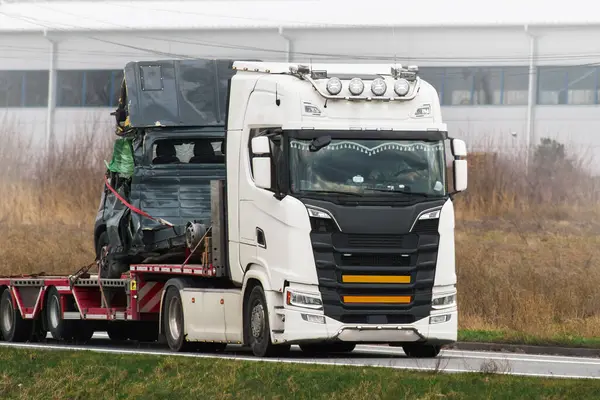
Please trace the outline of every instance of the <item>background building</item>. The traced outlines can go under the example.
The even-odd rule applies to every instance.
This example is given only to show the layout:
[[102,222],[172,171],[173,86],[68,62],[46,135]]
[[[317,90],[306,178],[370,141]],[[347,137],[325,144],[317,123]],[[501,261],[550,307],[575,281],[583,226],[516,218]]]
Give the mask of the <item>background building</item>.
[[387,1],[354,2],[301,0],[175,1],[47,1],[0,1],[0,114],[23,131],[32,131],[42,145],[46,132],[52,132],[59,139],[78,132],[83,123],[94,124],[95,129],[110,129],[122,67],[130,60],[206,57],[302,62],[383,62],[420,65],[422,76],[439,90],[444,116],[452,134],[468,140],[474,150],[492,144],[506,151],[519,151],[543,137],[553,137],[576,149],[581,154],[600,156],[599,69],[600,16],[590,21],[585,3],[570,2],[568,7],[549,7],[547,2],[506,0],[487,4],[472,0],[418,2],[409,4]]

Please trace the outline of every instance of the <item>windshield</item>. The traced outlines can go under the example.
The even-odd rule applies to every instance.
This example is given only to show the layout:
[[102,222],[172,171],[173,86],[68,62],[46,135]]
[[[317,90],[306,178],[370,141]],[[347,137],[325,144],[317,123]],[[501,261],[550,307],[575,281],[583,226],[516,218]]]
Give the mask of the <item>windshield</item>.
[[367,195],[380,195],[385,192],[396,193],[410,193],[438,197],[446,194],[444,146],[443,141],[376,140],[368,139],[333,139],[329,144],[317,151],[310,151],[311,140],[290,138],[290,152],[291,186],[292,192],[334,192]]

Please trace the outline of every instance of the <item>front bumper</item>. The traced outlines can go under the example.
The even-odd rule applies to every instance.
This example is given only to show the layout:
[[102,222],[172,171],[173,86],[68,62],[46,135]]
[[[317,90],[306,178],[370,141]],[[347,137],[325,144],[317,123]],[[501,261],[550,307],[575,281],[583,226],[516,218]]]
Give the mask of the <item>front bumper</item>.
[[[397,344],[415,342],[427,342],[431,344],[450,344],[457,341],[457,307],[454,306],[439,310],[433,310],[430,316],[419,320],[411,324],[386,324],[382,325],[372,324],[345,324],[325,316],[317,311],[308,309],[286,308],[277,313],[284,317],[283,323],[284,329],[273,336],[274,343],[301,343],[331,341],[340,341],[365,344],[375,344],[379,343],[392,344]],[[432,323],[432,319],[445,322]]]

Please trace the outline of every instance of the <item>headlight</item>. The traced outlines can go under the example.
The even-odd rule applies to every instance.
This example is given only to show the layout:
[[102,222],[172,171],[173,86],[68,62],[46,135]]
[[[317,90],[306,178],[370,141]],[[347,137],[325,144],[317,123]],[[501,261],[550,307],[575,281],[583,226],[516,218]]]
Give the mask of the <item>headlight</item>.
[[331,219],[331,216],[327,213],[323,211],[307,206],[307,210],[310,217],[326,219]]
[[371,92],[377,96],[381,96],[384,95],[387,89],[387,86],[385,81],[381,78],[376,78],[371,84]]
[[396,81],[394,85],[394,91],[400,96],[404,96],[408,94],[410,86],[408,81],[405,79],[401,78]]
[[433,299],[432,302],[433,307],[444,307],[453,305],[456,301],[456,294],[451,295],[439,297]]
[[340,79],[335,77],[334,77],[330,79],[329,79],[326,85],[327,91],[332,95],[336,95],[340,93],[342,88],[342,83]]
[[314,309],[321,309],[323,305],[320,295],[308,294],[304,293],[300,293],[289,290],[286,293],[286,303],[289,305],[299,307]]
[[354,78],[350,80],[349,86],[349,90],[354,96],[358,96],[362,93],[364,89],[364,85],[363,81],[359,78]]

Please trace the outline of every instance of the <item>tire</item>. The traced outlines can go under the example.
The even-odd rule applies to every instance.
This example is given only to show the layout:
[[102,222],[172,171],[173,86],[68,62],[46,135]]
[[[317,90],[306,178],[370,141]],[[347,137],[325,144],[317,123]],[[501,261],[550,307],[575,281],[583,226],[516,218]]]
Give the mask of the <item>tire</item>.
[[247,341],[254,355],[258,357],[269,357],[281,355],[291,346],[288,345],[274,345],[271,340],[270,330],[270,326],[268,318],[268,310],[263,288],[259,284],[252,289],[245,305],[244,331],[247,335]]
[[424,343],[413,343],[402,346],[403,350],[408,357],[413,358],[434,358],[438,356],[441,350],[441,346],[431,345]]
[[183,308],[180,294],[178,289],[171,285],[167,290],[165,297],[162,323],[163,323],[165,336],[169,347],[172,351],[179,352],[190,349],[191,346],[185,341]]
[[96,245],[96,252],[97,260],[100,261],[100,278],[105,279],[117,279],[121,277],[122,273],[127,271],[129,269],[129,265],[119,261],[115,260],[114,254],[111,254],[107,249],[107,254],[103,251],[105,246],[108,247],[109,243],[108,233],[104,230],[99,236]]
[[311,354],[318,354],[341,353],[348,353],[352,352],[356,348],[356,344],[352,343],[342,342],[335,342],[333,343],[304,344],[299,346],[303,352]]
[[57,340],[72,340],[74,337],[74,321],[61,319],[62,311],[60,300],[60,296],[57,289],[55,287],[51,287],[47,293],[46,299],[45,316],[47,323],[47,327],[53,338]]
[[7,342],[25,342],[29,340],[32,335],[33,324],[33,320],[26,320],[21,317],[20,312],[13,304],[13,299],[10,290],[6,288],[0,297],[0,329],[1,335]]

